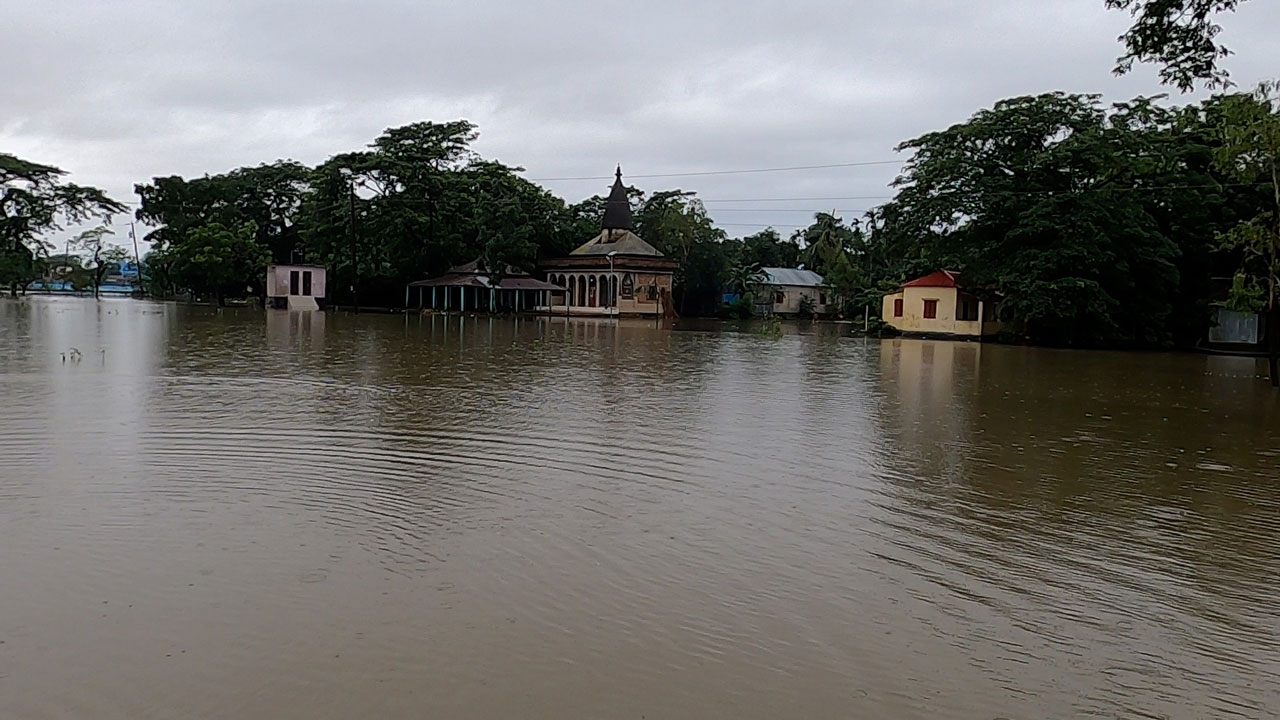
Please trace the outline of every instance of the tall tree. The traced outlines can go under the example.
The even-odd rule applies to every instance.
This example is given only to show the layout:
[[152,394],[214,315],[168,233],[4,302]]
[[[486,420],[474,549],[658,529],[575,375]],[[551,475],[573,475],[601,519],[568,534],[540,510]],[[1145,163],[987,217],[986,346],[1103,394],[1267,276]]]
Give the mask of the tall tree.
[[78,223],[93,219],[109,220],[113,215],[124,211],[125,207],[96,188],[69,183],[63,179],[67,172],[54,167],[23,160],[11,154],[0,153],[0,282],[9,285],[11,295],[16,296],[20,287],[24,287],[39,275],[37,258],[47,254],[49,246],[43,237],[48,233],[62,230],[65,223]]
[[1235,10],[1244,0],[1105,0],[1108,8],[1128,11],[1134,18],[1133,25],[1118,39],[1125,44],[1126,53],[1117,59],[1115,74],[1125,74],[1131,70],[1135,62],[1153,62],[1159,65],[1159,73],[1163,83],[1177,87],[1184,92],[1190,91],[1199,80],[1211,88],[1224,88],[1230,86],[1229,73],[1218,64],[1231,51],[1216,39],[1222,28],[1215,21],[1216,15]]
[[777,231],[770,227],[741,239],[741,256],[738,261],[748,266],[767,267],[795,267],[800,263],[801,248],[794,239],[783,239]]
[[897,182],[896,206],[910,225],[923,234],[938,233],[938,241],[929,253],[936,265],[966,270],[970,281],[1006,295],[1004,307],[1015,330],[1041,342],[1072,344],[1123,343],[1157,344],[1168,341],[1167,319],[1171,311],[1171,296],[1178,283],[1177,248],[1160,230],[1145,205],[1138,175],[1144,164],[1167,162],[1140,132],[1110,120],[1094,95],[1051,94],[1003,100],[964,123],[903,143],[899,149],[915,151]]
[[223,305],[229,291],[239,293],[247,279],[261,276],[270,259],[268,251],[255,240],[256,230],[252,222],[228,228],[217,221],[191,228],[185,237],[170,249],[177,272],[187,287],[212,294],[219,305]]
[[1222,144],[1218,151],[1219,165],[1245,185],[1264,185],[1270,192],[1269,207],[1263,206],[1255,216],[1244,221],[1222,234],[1223,248],[1240,254],[1241,265],[1232,296],[1232,303],[1241,310],[1266,310],[1269,342],[1269,375],[1273,386],[1280,386],[1280,275],[1280,102],[1276,95],[1280,82],[1266,82],[1250,93],[1231,96],[1222,107]]
[[848,255],[854,244],[858,234],[857,227],[845,224],[843,219],[832,214],[819,212],[815,216],[814,222],[810,226],[796,231],[792,240],[801,247],[800,256],[807,267],[821,274],[831,272],[839,266],[848,264]]
[[377,289],[442,270],[463,255],[461,227],[469,223],[470,208],[460,205],[461,188],[454,183],[456,173],[476,156],[468,148],[477,135],[474,125],[466,121],[443,123],[422,122],[386,130],[367,150],[336,155],[316,169],[312,179],[314,191],[302,209],[308,226],[303,239],[311,257],[327,265],[335,276],[334,286],[350,289],[357,284]]
[[92,261],[91,278],[95,300],[100,295],[99,288],[112,260],[117,263],[123,258],[120,252],[121,248],[107,242],[106,238],[115,233],[106,226],[100,226],[81,232],[69,244],[88,253]]
[[[310,193],[310,169],[289,160],[237,169],[227,173],[189,180],[176,176],[154,178],[151,183],[135,185],[135,191],[142,197],[136,218],[155,227],[146,238],[156,248],[179,244],[190,236],[189,231],[202,225],[218,223],[228,227],[252,223],[256,229],[254,239],[275,262],[297,262],[300,245],[299,219],[303,201]],[[261,286],[263,278],[240,278],[240,286]]]
[[866,241],[856,219],[850,224],[846,224],[843,219],[830,213],[817,213],[813,224],[794,233],[793,240],[802,245],[801,256],[807,268],[819,273],[838,298],[840,306],[858,294],[858,290],[869,285],[869,279],[853,261],[852,256],[854,252],[861,252]]
[[692,300],[700,312],[711,312],[718,306],[730,262],[721,244],[725,237],[723,231],[715,228],[702,203],[693,192],[676,189],[657,192],[645,199],[635,216],[637,233],[678,264],[673,280],[681,314],[687,314]]

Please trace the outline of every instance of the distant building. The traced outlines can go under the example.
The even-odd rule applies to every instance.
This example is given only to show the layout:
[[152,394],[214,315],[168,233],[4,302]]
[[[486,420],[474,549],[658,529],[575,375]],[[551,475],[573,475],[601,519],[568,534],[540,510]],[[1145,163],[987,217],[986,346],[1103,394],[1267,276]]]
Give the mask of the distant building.
[[549,283],[564,288],[564,292],[556,296],[548,310],[557,314],[601,316],[654,316],[675,314],[671,301],[672,280],[677,264],[635,234],[629,202],[619,166],[606,206],[600,234],[576,249],[567,257],[546,261],[541,265]]
[[305,310],[316,310],[320,308],[319,302],[325,298],[326,284],[326,271],[323,266],[313,265],[272,265],[267,268],[266,291],[269,307]]
[[69,279],[73,274],[83,269],[83,262],[79,256],[67,254],[52,255],[45,259],[45,267],[42,279],[48,284],[61,282],[68,289],[72,289]]
[[797,315],[806,311],[806,303],[810,312],[824,315],[833,299],[830,290],[821,275],[811,270],[790,268],[761,267],[761,281],[753,289],[757,314]]
[[1222,304],[1213,308],[1214,316],[1208,332],[1208,340],[1211,345],[1232,346],[1243,349],[1258,347],[1263,339],[1265,324],[1261,315],[1255,312],[1241,312],[1230,310]]
[[1242,280],[1233,276],[1217,276],[1211,278],[1212,295],[1216,296],[1216,301],[1210,303],[1210,322],[1206,334],[1200,338],[1200,345],[1208,350],[1232,353],[1250,354],[1265,353],[1270,331],[1265,313],[1232,310],[1227,301],[1233,291],[1233,285]]
[[904,333],[933,336],[979,338],[997,333],[1003,328],[997,318],[997,299],[989,296],[983,297],[965,289],[957,274],[951,271],[939,270],[906,283],[883,297],[882,318],[887,324]]
[[1235,311],[1230,309],[1223,303],[1211,305],[1212,315],[1206,337],[1202,337],[1200,345],[1207,350],[1232,354],[1261,355],[1266,353],[1271,332],[1276,331],[1271,328],[1264,313]]

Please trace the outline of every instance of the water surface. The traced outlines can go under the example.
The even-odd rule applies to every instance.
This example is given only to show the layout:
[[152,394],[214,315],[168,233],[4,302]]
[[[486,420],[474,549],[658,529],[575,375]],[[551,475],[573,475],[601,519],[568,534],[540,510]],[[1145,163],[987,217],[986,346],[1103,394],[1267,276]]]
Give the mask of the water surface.
[[771,339],[719,327],[671,332],[649,322],[303,314],[40,297],[0,305],[0,718],[698,717],[1059,718],[1270,718],[1280,714],[1280,405],[1254,360],[1184,355],[1079,352],[912,340],[862,341],[826,325]]

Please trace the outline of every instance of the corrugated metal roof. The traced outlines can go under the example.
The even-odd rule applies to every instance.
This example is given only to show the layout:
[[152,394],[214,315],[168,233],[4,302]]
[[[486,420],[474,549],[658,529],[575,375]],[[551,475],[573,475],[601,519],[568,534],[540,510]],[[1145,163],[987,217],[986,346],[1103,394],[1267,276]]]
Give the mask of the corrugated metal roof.
[[932,287],[955,288],[961,287],[957,273],[953,271],[943,270],[939,270],[911,281],[905,283],[900,287]]
[[628,255],[662,257],[662,253],[629,230],[612,230],[606,229],[594,238],[571,252],[571,255],[607,255],[612,252],[621,255]]
[[825,285],[823,277],[816,272],[806,269],[765,267],[760,270],[767,278],[767,284],[787,286],[818,287]]
[[411,287],[471,287],[485,289],[518,290],[564,290],[560,286],[532,278],[528,276],[506,277],[495,284],[491,277],[483,275],[452,273],[441,277],[407,283]]

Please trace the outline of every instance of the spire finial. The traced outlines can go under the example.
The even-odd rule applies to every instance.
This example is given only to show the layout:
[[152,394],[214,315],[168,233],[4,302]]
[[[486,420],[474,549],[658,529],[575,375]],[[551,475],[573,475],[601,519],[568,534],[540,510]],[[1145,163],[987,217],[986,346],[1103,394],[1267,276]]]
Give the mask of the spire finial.
[[633,226],[629,200],[627,191],[622,179],[620,163],[616,171],[616,178],[607,199],[605,212],[603,218],[603,230],[632,230]]

